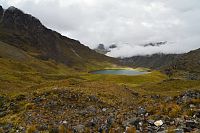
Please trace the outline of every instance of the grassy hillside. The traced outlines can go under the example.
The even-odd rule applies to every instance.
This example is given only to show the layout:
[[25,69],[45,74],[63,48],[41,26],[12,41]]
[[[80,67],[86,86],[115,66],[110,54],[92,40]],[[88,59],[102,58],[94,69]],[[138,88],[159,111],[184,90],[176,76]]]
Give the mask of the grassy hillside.
[[179,60],[175,60],[177,61],[173,63],[175,64],[173,64],[176,69],[187,71],[193,73],[200,73],[200,49],[196,49],[198,50],[189,51],[191,52],[184,54],[179,58],[177,59]]
[[200,57],[200,49],[197,49],[181,55],[169,65],[168,66],[164,66],[163,69],[167,74],[172,76],[175,77],[180,78],[184,78],[190,80],[200,80],[200,65],[199,61]]
[[0,42],[0,92],[3,93],[14,92],[12,93],[19,92],[23,92],[26,90],[28,90],[27,87],[31,87],[43,83],[48,82],[65,79],[71,78],[79,73],[84,70],[85,72],[90,71],[96,69],[100,69],[104,67],[105,67],[112,65],[106,62],[104,64],[103,62],[99,63],[94,61],[90,61],[89,63],[85,63],[86,67],[82,66],[79,69],[79,66],[71,67],[64,65],[66,64],[59,63],[55,61],[50,59],[48,60],[39,60],[39,59],[32,56],[30,56],[29,52],[26,52],[20,49],[6,43]]
[[[179,95],[184,92],[190,90],[200,90],[200,81],[176,80],[171,80],[165,75],[157,71],[154,71],[146,75],[132,76],[106,75],[96,75],[83,72],[77,72],[63,65],[55,64],[49,61],[47,62],[37,62],[36,66],[28,63],[23,63],[23,64],[9,60],[1,59],[1,68],[2,68],[0,80],[0,98],[3,99],[2,110],[6,109],[8,112],[2,111],[5,113],[0,115],[0,126],[6,131],[8,130],[4,127],[10,124],[13,126],[12,130],[15,131],[20,127],[24,127],[19,131],[28,130],[36,130],[48,132],[52,132],[52,128],[59,129],[64,125],[64,130],[73,128],[70,126],[75,126],[80,124],[85,125],[84,129],[85,133],[89,129],[93,131],[97,131],[101,124],[96,124],[94,128],[87,124],[93,119],[98,118],[98,121],[109,119],[113,112],[115,120],[110,128],[120,128],[120,130],[124,131],[123,122],[128,119],[134,117],[137,110],[140,106],[145,107],[147,111],[152,114],[147,118],[155,119],[158,114],[163,117],[180,117],[184,114],[192,116],[195,112],[190,112],[186,105],[178,105],[173,99],[175,97],[180,97]],[[198,105],[200,101],[196,101],[195,100],[186,104],[188,105],[192,104]],[[166,103],[165,100],[172,97],[172,101]],[[68,124],[64,124],[64,120],[68,122]],[[48,126],[44,130],[42,126]],[[36,67],[40,64],[40,68]],[[12,71],[14,67],[16,71]],[[173,112],[169,110],[173,108]]]
[[114,63],[116,63],[116,59],[115,59],[99,54],[80,43],[79,41],[63,36],[60,34],[47,28],[36,18],[14,7],[4,10],[0,5],[0,16],[1,20],[0,25],[0,78],[0,89],[1,93],[14,92],[23,92],[28,90],[28,88],[43,83],[55,81],[65,79],[72,77],[78,73],[83,72],[87,72],[93,70],[100,69],[105,67],[110,66]]

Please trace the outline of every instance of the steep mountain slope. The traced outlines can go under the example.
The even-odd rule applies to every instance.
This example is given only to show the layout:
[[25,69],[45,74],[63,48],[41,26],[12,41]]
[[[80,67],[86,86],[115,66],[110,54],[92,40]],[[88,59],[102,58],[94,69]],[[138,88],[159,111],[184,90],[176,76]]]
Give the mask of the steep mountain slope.
[[121,59],[121,62],[122,64],[136,67],[145,67],[153,69],[158,69],[171,75],[175,75],[177,77],[184,77],[191,80],[191,79],[194,80],[200,79],[200,49],[197,49],[184,54],[156,54],[148,56],[136,56],[128,58]]
[[32,16],[24,13],[20,10],[14,7],[11,7],[5,10],[0,6],[0,93],[12,92],[16,91],[18,92],[22,92],[28,88],[34,86],[47,82],[53,82],[59,80],[67,79],[72,77],[78,73],[82,72],[86,72],[90,71],[94,69],[100,69],[105,67],[116,62],[116,59],[105,56],[106,55],[99,54],[80,43],[79,41],[68,38],[62,35],[43,26],[39,20]]
[[60,63],[56,63],[55,61],[51,60],[46,61],[42,60],[40,60],[31,56],[24,51],[16,47],[0,41],[0,94],[6,93],[9,92],[25,92],[23,91],[28,89],[26,88],[50,81],[65,79],[66,79],[77,72],[74,69],[70,68],[65,65]]
[[154,69],[159,69],[164,66],[167,66],[171,64],[177,59],[178,59],[180,55],[172,54],[152,54],[154,55],[140,56],[134,56],[129,58],[125,58],[121,59],[121,62],[122,64],[136,67],[144,67]]
[[0,40],[8,44],[16,47],[26,52],[30,55],[39,59],[46,60],[52,59],[59,63],[63,63],[68,66],[72,67],[76,67],[83,68],[87,66],[87,64],[92,64],[97,61],[114,61],[114,59],[105,56],[97,53],[96,52],[81,44],[79,41],[68,38],[58,33],[47,28],[43,25],[41,23],[38,19],[28,14],[23,13],[22,11],[14,7],[9,7],[6,11],[0,6]]
[[198,50],[189,51],[191,52],[183,54],[173,63],[174,68],[178,70],[182,70],[187,71],[193,73],[200,73],[200,49],[196,49]]

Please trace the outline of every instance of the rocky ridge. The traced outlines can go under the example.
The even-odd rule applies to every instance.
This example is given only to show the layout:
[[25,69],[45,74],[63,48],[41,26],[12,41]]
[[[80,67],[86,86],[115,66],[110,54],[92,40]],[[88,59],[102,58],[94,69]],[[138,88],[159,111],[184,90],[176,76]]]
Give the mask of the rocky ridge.
[[111,62],[115,60],[114,58],[111,58],[101,54],[96,53],[95,51],[90,49],[89,47],[85,46],[78,41],[64,36],[57,32],[47,28],[36,18],[29,14],[25,13],[19,9],[14,7],[10,7],[4,10],[0,5],[0,40],[3,42],[18,48],[26,52],[31,56],[40,60],[54,60],[59,63],[62,63],[66,65],[71,67],[75,67],[79,66],[86,67],[87,64],[94,64],[95,61]]

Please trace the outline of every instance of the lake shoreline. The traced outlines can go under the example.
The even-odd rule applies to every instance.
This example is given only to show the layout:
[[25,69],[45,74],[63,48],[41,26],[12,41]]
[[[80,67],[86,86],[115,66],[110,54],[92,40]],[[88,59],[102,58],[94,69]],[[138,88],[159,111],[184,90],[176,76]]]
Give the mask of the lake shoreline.
[[106,67],[102,69],[93,70],[88,72],[89,73],[96,71],[107,70],[131,70],[143,72],[151,72],[151,69],[139,67],[135,68],[129,67]]
[[126,68],[114,68],[108,69],[110,68],[106,68],[104,69],[92,71],[88,72],[91,74],[99,74],[114,75],[126,75],[133,76],[147,74],[151,72],[140,69]]

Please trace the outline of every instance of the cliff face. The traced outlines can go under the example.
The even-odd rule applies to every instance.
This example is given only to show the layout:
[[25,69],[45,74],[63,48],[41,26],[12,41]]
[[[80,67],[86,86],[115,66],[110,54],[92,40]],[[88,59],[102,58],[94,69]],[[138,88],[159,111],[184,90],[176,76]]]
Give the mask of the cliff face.
[[2,18],[4,10],[3,9],[1,5],[0,7],[0,20]]

